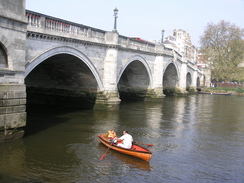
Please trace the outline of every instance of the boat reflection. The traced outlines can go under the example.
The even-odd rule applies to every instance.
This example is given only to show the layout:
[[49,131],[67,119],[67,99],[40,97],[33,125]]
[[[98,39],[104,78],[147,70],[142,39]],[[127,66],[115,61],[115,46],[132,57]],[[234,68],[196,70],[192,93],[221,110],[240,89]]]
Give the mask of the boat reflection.
[[[118,152],[112,149],[110,149],[107,153],[106,158],[103,160],[106,161],[106,159],[109,159],[109,156],[112,156],[114,160],[114,156],[116,159],[116,161],[122,161],[123,165],[124,164],[130,165],[133,169],[134,168],[144,171],[151,171],[151,167],[149,162],[136,158]],[[104,149],[104,153],[107,149],[107,147],[100,143],[99,144],[99,148],[100,148]]]

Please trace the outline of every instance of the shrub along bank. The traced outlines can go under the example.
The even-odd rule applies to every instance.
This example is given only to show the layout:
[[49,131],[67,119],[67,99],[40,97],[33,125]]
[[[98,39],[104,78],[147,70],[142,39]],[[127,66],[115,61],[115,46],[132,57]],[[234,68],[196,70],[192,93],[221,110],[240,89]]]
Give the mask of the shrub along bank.
[[223,87],[205,87],[200,89],[202,90],[200,91],[209,92],[228,93],[232,93],[234,95],[244,95],[244,88],[239,88]]

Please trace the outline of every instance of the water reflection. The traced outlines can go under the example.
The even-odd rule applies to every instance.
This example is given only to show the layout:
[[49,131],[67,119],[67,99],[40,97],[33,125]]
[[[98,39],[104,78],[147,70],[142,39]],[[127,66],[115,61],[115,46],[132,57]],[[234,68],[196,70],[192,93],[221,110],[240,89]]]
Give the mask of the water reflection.
[[25,148],[24,143],[22,139],[9,143],[11,142],[7,142],[3,144],[0,144],[0,182],[3,181],[9,182],[13,181],[13,182],[17,179],[25,175],[26,164],[25,159],[26,161]]
[[[17,141],[0,144],[0,182],[85,182],[244,182],[244,161],[243,157],[244,147],[244,97],[228,96],[195,95],[186,97],[167,97],[161,102],[144,102],[122,103],[119,111],[82,111],[62,109],[43,109],[39,108],[28,114],[28,128],[33,132],[24,138]],[[153,153],[151,161],[147,162],[110,150],[104,160],[99,159],[108,149],[98,141],[97,136],[106,132],[111,129],[115,129],[119,137],[125,128],[132,134],[135,141],[155,145],[149,148]]]
[[[150,171],[151,169],[150,164],[149,162],[126,155],[119,153],[118,152],[111,149],[112,150],[109,150],[105,161],[112,164],[116,163],[121,164],[121,166],[129,167],[134,169],[134,168],[138,169],[142,171]],[[104,150],[104,152],[108,149],[102,144],[98,144],[100,145],[98,147]]]

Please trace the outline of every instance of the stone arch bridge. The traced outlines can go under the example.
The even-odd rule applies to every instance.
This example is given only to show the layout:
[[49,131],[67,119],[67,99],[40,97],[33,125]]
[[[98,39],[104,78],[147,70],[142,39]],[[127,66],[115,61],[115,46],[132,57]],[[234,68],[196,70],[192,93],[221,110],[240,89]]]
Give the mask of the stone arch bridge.
[[[173,50],[167,49],[162,45],[157,45],[152,43],[139,41],[120,35],[116,32],[108,32],[101,30],[70,22],[34,12],[27,11],[28,24],[27,29],[26,46],[25,79],[25,83],[27,87],[27,92],[32,96],[39,95],[40,102],[45,102],[41,96],[49,95],[57,97],[52,98],[52,102],[66,102],[65,96],[73,96],[77,102],[77,98],[93,101],[94,106],[112,107],[112,104],[118,104],[120,100],[133,98],[134,99],[148,100],[162,98],[164,94],[184,94],[191,89],[194,90],[202,79],[203,75],[194,64],[186,60],[184,56],[178,54],[174,54]],[[75,102],[71,100],[71,106]],[[49,97],[46,98],[50,101]]]
[[[114,109],[119,104],[121,100],[161,100],[165,95],[172,94],[178,95],[187,93],[191,91],[196,91],[196,88],[204,84],[204,75],[203,71],[198,69],[196,65],[186,59],[186,55],[181,55],[173,50],[165,48],[164,45],[159,45],[148,42],[144,42],[120,35],[115,31],[106,31],[71,22],[31,11],[26,10],[24,5],[15,1],[18,12],[10,8],[14,6],[0,5],[1,11],[0,18],[1,20],[0,31],[0,121],[1,141],[21,135],[20,131],[15,129],[20,129],[26,124],[26,104],[45,104],[61,106],[73,106],[82,108],[107,109]],[[15,134],[13,131],[19,131]]]

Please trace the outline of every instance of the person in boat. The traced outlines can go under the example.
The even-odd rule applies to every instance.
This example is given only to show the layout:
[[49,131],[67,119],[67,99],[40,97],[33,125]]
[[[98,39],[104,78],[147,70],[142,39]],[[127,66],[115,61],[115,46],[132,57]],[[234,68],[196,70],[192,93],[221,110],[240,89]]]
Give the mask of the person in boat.
[[113,138],[117,141],[122,141],[122,143],[118,143],[117,146],[129,149],[132,147],[133,137],[128,133],[129,132],[125,130],[124,132],[123,130],[123,136],[122,136],[119,138],[115,137],[117,138]]
[[112,131],[108,131],[108,137],[112,139],[114,139],[116,136],[117,138],[117,136],[114,130],[110,130]]

